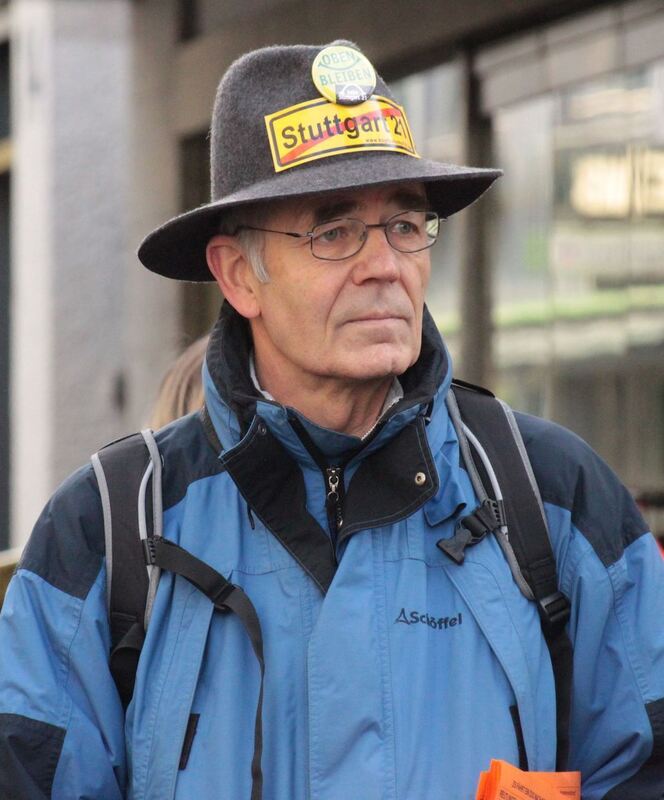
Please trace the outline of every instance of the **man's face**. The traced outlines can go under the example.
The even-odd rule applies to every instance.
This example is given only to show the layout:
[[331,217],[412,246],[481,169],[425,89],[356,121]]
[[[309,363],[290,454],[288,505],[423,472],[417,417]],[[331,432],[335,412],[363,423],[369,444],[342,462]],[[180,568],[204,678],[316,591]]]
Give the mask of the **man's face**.
[[[312,255],[308,238],[298,239],[266,232],[264,259],[270,278],[269,283],[255,285],[259,314],[251,320],[258,362],[284,368],[296,380],[310,383],[320,377],[359,381],[401,374],[416,361],[420,351],[424,295],[430,272],[429,250],[412,253],[397,252],[388,243],[383,229],[372,228],[360,253],[340,261],[323,261]],[[360,219],[367,223],[382,223],[400,211],[426,208],[426,195],[422,185],[415,183],[400,186],[349,191],[310,201],[283,201],[263,227],[282,231],[307,232],[320,223],[346,216]]]

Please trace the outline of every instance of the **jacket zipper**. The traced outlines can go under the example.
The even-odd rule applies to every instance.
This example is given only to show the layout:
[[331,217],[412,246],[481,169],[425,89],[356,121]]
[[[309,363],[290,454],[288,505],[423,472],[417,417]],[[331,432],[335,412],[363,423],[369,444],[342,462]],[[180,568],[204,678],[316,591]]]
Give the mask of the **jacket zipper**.
[[326,498],[325,503],[328,526],[333,549],[336,548],[337,535],[343,523],[343,504],[345,495],[344,476],[344,468],[357,451],[348,454],[341,465],[333,465],[327,464],[323,455],[314,443],[301,422],[296,415],[289,415],[290,424],[322,473],[325,482],[326,492]]
[[326,502],[326,508],[329,527],[333,542],[336,542],[338,532],[343,523],[343,517],[342,506],[344,486],[343,481],[343,468],[338,466],[328,466],[325,471],[327,489]]

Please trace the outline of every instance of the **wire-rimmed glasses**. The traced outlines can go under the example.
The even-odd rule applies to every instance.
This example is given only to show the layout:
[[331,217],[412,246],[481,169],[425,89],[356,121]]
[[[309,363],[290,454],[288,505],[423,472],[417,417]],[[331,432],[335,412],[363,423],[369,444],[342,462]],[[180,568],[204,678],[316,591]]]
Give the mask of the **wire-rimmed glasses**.
[[312,256],[319,259],[333,261],[343,260],[357,254],[367,241],[369,228],[382,228],[386,238],[392,248],[402,253],[414,253],[430,248],[437,241],[440,225],[440,219],[436,211],[422,210],[406,210],[393,215],[383,223],[368,224],[359,219],[350,217],[330,220],[317,225],[305,234],[244,225],[237,230],[247,229],[280,234],[298,238],[309,238]]

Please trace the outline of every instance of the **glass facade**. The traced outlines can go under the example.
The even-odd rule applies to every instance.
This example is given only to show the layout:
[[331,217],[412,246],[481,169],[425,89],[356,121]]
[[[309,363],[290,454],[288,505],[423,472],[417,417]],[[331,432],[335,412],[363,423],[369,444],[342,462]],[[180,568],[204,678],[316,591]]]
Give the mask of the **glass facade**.
[[664,479],[664,173],[664,62],[607,76],[501,109],[494,114],[496,161],[506,172],[498,188],[501,210],[492,250],[495,284],[496,351],[500,393],[517,407],[550,417],[574,429],[598,449],[635,489],[648,488]]

